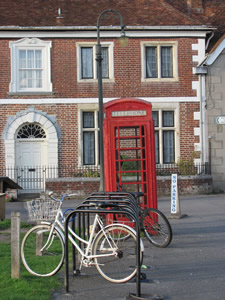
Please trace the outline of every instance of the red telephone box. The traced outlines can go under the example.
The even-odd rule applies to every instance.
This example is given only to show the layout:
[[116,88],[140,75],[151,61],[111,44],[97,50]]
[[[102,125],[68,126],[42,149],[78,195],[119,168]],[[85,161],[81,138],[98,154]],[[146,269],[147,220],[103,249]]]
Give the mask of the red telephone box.
[[154,134],[154,125],[152,117],[152,105],[145,101],[133,98],[125,98],[111,101],[104,105],[104,161],[105,183],[105,191],[112,192],[118,190],[118,185],[123,187],[124,190],[134,192],[143,192],[144,194],[141,202],[143,209],[148,207],[157,208],[156,179],[155,151]]

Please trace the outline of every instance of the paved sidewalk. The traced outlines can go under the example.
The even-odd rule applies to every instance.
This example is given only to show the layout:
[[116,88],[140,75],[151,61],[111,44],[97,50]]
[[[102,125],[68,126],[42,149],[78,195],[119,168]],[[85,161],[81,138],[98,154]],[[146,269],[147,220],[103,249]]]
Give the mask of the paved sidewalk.
[[[149,281],[141,284],[141,292],[144,298],[150,298],[150,295],[156,295],[163,296],[165,300],[225,300],[225,194],[220,195],[215,195],[184,197],[181,198],[181,209],[183,214],[189,215],[182,219],[170,219],[173,230],[173,239],[171,244],[168,248],[160,249],[153,246],[145,239],[145,252],[144,263],[148,268],[145,272]],[[66,294],[64,288],[60,291],[54,292],[52,300],[76,299],[83,300],[104,300],[109,298],[112,300],[126,299],[129,293],[136,293],[136,282],[126,283],[121,285],[109,283],[98,274],[97,270],[94,268],[83,269],[83,275],[79,277],[70,277],[70,293]],[[168,216],[170,216],[170,199],[161,199],[159,202],[159,208]]]
[[[150,244],[148,241],[144,240],[145,248],[144,265],[149,266],[145,271],[149,282],[141,282],[141,291],[144,299],[149,299],[151,295],[160,295],[166,300],[225,300],[225,194],[215,195],[181,197],[181,212],[189,216],[182,219],[170,219],[173,231],[173,239],[169,247],[164,249],[157,248]],[[106,300],[104,299],[119,300],[126,299],[130,292],[136,294],[136,282],[131,282],[119,285],[110,283],[102,278],[98,273],[95,267],[90,268],[84,268],[81,277],[70,277],[70,291],[67,295],[64,288],[53,293],[52,300],[68,300],[72,299],[87,300]],[[163,211],[167,216],[170,216],[170,199],[159,199],[159,209]],[[60,275],[63,282],[64,276],[63,271]]]

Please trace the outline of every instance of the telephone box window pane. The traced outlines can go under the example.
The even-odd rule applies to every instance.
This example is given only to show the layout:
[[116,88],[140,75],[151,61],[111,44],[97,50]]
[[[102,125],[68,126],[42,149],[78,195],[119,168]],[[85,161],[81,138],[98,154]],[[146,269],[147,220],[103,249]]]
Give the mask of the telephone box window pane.
[[93,78],[93,48],[91,47],[82,47],[81,50],[81,75],[83,79],[88,79]]
[[83,112],[83,128],[94,128],[95,124],[94,119],[94,112]]
[[172,111],[163,111],[163,127],[174,127],[174,112]]
[[95,163],[95,141],[94,132],[83,132],[83,159],[84,165],[94,165]]
[[157,66],[157,47],[146,47],[146,77],[149,78],[156,78],[158,77]]
[[159,127],[159,112],[157,111],[153,111],[152,114],[153,119],[154,123],[155,128],[156,127]]
[[169,47],[161,47],[161,77],[164,78],[169,78],[173,77],[173,73],[172,58],[172,48],[171,46]]
[[156,163],[159,164],[159,132],[157,131],[155,131],[155,155]]
[[163,162],[166,163],[174,163],[175,159],[175,155],[174,138],[174,131],[163,131]]

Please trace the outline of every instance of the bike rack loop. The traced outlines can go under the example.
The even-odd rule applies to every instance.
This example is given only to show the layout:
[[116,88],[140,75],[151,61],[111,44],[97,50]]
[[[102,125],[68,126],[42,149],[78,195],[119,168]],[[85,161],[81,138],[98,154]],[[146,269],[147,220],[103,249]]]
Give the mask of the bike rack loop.
[[[133,213],[138,215],[138,210],[137,203],[133,197],[129,195],[127,199],[127,194],[125,195],[119,195],[123,199],[118,199],[118,194],[110,193],[110,195],[107,193],[98,192],[93,196],[94,193],[87,197],[77,208],[82,209],[80,208],[87,207],[90,202],[94,204],[94,202],[100,203],[99,202],[103,203],[110,202],[110,206],[114,204],[114,202],[117,207],[119,202],[121,208],[124,207],[125,209],[129,209]],[[85,230],[83,229],[89,228],[90,225],[90,221],[89,214],[82,213],[82,216],[79,212],[78,217],[78,231],[80,236],[81,234],[81,221],[82,223],[83,233],[83,237],[85,240]],[[76,268],[76,252],[75,254],[76,249],[74,245],[72,245],[73,270],[74,275],[79,275],[79,271]],[[75,218],[73,218],[72,228],[75,230]],[[90,234],[88,229],[87,232],[87,236],[89,240],[89,238]],[[81,248],[81,241],[79,239],[78,243]],[[87,219],[87,225],[86,227],[85,219]],[[91,205],[91,208],[93,208],[93,205]],[[96,195],[97,193],[97,198],[96,200]]]
[[[118,204],[121,206],[125,207],[126,206],[133,210],[131,211],[138,216],[139,216],[139,213],[138,204],[135,198],[131,194],[122,192],[108,192],[110,193],[102,192],[95,192],[97,193],[93,193],[85,199],[82,203],[83,204],[90,202],[106,202]],[[96,197],[97,195],[97,199]]]
[[[126,214],[135,220],[136,225],[137,243],[136,247],[137,251],[136,260],[137,269],[136,280],[136,296],[140,297],[141,292],[140,275],[140,233],[139,220],[138,216],[135,215],[129,211],[123,210],[118,210],[110,209],[112,210],[100,209],[93,209],[93,205],[91,210],[91,208],[87,209],[87,207],[81,209],[79,207],[74,209],[74,211],[70,212],[66,218],[65,227],[65,278],[66,292],[69,292],[69,265],[68,244],[68,226],[69,220],[74,214],[79,213],[102,213],[109,214],[107,213],[114,214],[122,213]],[[85,206],[81,204],[80,206]]]
[[117,205],[120,209],[120,207],[124,207],[131,210],[134,215],[138,216],[138,210],[137,206],[133,204],[130,200],[125,198],[121,199],[118,199],[118,196],[117,198],[107,199],[100,197],[102,198],[95,199],[97,198],[86,198],[79,207],[84,206],[82,205],[87,205],[90,203],[97,203],[102,202],[102,204],[106,203],[106,201],[109,202],[109,207],[114,206],[116,207]]

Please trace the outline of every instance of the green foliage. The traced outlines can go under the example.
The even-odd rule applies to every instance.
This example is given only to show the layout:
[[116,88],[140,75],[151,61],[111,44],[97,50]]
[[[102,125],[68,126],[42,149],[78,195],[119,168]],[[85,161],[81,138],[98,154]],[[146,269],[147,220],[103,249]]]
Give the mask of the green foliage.
[[87,171],[80,174],[79,176],[82,177],[99,177],[99,175],[97,171],[89,170],[87,170]]
[[[0,221],[0,230],[4,230],[10,228],[11,226],[11,221],[10,219],[6,219],[2,221]],[[31,225],[24,222],[21,222],[21,228],[30,228],[31,226]]]
[[141,170],[141,162],[137,160],[133,161],[132,160],[129,161],[129,159],[131,159],[131,157],[124,155],[120,157],[122,158],[120,159],[124,160],[128,160],[128,161],[125,161],[121,162],[121,172],[122,170],[123,172],[123,176],[137,176],[137,172],[131,173],[133,172],[126,172],[128,173],[124,172],[125,171],[134,171]]
[[[28,273],[21,262],[21,277],[18,279],[11,279],[11,254],[10,243],[6,242],[0,242],[0,262],[1,260],[0,269],[0,299],[9,300],[49,300],[52,298],[51,295],[53,291],[61,286],[60,280],[56,275],[51,277],[43,278],[34,276]],[[10,220],[5,220],[2,222],[0,222],[0,230],[2,230],[10,227]]]
[[7,219],[6,219],[2,221],[0,221],[0,230],[2,230],[10,228],[11,224],[11,220]]
[[196,156],[195,152],[194,152],[191,157],[187,160],[180,159],[177,164],[179,171],[180,174],[183,175],[195,175],[196,173],[196,168],[194,164],[194,160]]
[[74,177],[98,177],[100,176],[98,172],[93,170],[88,170],[78,173],[74,174]]

